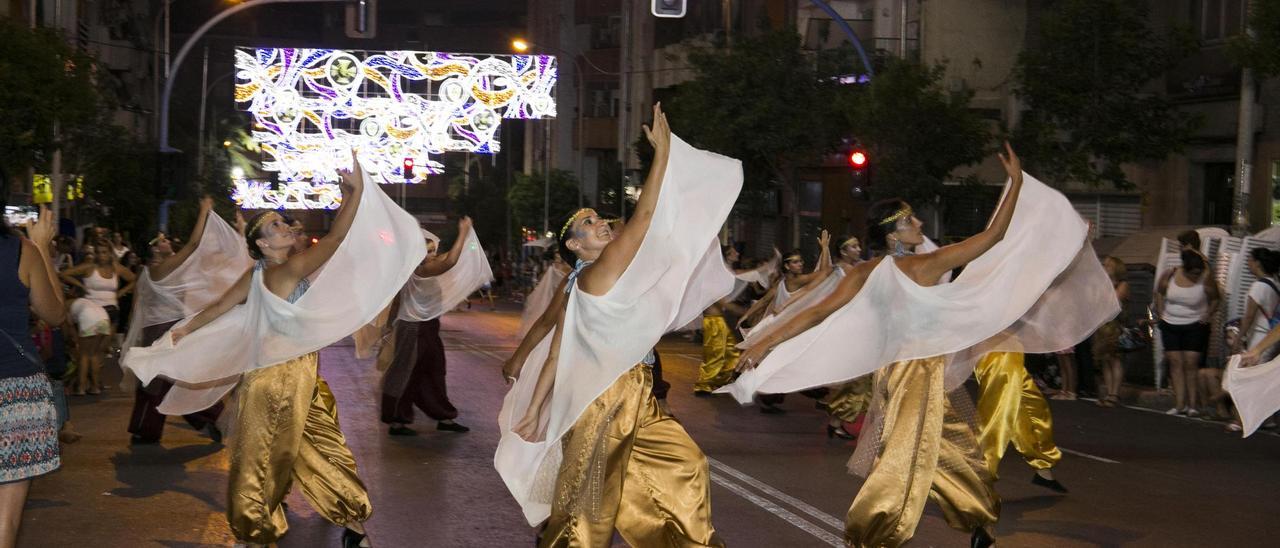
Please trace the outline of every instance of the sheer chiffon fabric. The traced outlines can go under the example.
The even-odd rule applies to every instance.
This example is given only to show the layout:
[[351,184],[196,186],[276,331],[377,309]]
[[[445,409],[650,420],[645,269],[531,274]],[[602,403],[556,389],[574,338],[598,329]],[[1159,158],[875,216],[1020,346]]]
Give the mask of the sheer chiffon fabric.
[[565,270],[553,265],[544,272],[538,283],[525,300],[520,326],[517,335],[521,339],[526,335],[533,324],[546,310],[554,296],[556,290],[567,274]]
[[247,301],[174,344],[171,337],[163,336],[152,346],[134,349],[122,363],[145,383],[158,375],[176,382],[159,409],[163,414],[185,414],[207,408],[234,387],[242,373],[279,364],[320,349],[347,336],[375,318],[385,308],[425,256],[426,248],[416,220],[392,201],[376,184],[366,184],[350,230],[330,260],[311,276],[310,289],[293,304],[273,294],[264,285],[261,271],[254,271]]
[[1120,312],[1109,280],[1087,239],[1087,225],[1063,195],[1026,174],[1013,220],[1004,239],[972,262],[952,282],[923,288],[905,275],[891,257],[885,257],[873,270],[856,296],[818,325],[777,346],[756,369],[744,373],[735,383],[721,389],[745,404],[757,393],[784,393],[846,381],[874,371],[891,363],[947,355],[946,388],[956,388],[972,373],[977,360],[988,351],[1047,353],[1073,346]]
[[[739,161],[696,149],[673,135],[668,163],[655,212],[639,250],[617,282],[604,296],[593,296],[573,287],[567,301],[562,334],[553,330],[530,354],[517,381],[507,395],[498,419],[502,433],[494,464],[531,525],[548,518],[563,450],[560,441],[591,402],[645,357],[663,334],[699,318],[704,309],[732,291],[735,278],[725,266],[717,236],[742,186],[742,169]],[[553,337],[561,337],[553,387],[545,412],[540,417],[545,437],[528,441],[511,430],[528,412],[538,376],[545,363]]]
[[1230,394],[1242,420],[1242,437],[1247,437],[1254,433],[1267,419],[1280,410],[1280,357],[1268,362],[1245,368],[1240,367],[1240,355],[1231,357],[1222,380],[1222,388]]
[[456,264],[446,272],[436,276],[421,277],[412,274],[401,293],[401,304],[397,319],[407,321],[427,321],[437,318],[455,307],[479,288],[494,279],[488,259],[474,231],[468,229],[463,250]]

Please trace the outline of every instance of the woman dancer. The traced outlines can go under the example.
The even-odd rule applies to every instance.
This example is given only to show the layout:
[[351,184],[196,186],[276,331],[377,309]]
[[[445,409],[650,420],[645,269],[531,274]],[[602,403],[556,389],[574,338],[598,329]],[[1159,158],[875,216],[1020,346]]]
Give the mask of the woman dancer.
[[[1024,186],[1020,163],[1006,143],[1006,155],[1000,156],[1011,181],[988,229],[964,241],[930,253],[911,255],[909,247],[923,243],[921,224],[908,205],[898,199],[879,203],[870,212],[868,244],[893,254],[857,265],[828,299],[796,315],[746,351],[739,362],[747,369],[760,362],[760,368],[746,372],[726,390],[745,403],[756,391],[779,392],[825,384],[874,371],[875,408],[883,416],[860,441],[853,467],[869,464],[869,472],[846,517],[846,541],[857,546],[899,546],[911,538],[928,497],[940,503],[951,527],[972,533],[971,546],[991,545],[990,527],[998,517],[998,499],[971,426],[960,413],[963,391],[948,392],[972,372],[973,357],[1011,345],[1036,352],[1073,345],[1118,311],[1099,264],[1087,245],[1085,224],[1064,197],[1038,182]],[[953,283],[937,284],[946,273],[967,263],[964,273]],[[1051,330],[1042,323],[1050,313],[1056,319]]]
[[31,479],[56,470],[60,465],[57,412],[43,365],[29,335],[29,322],[31,313],[49,325],[62,324],[65,314],[58,281],[49,253],[49,244],[55,233],[54,223],[48,211],[42,206],[38,220],[28,227],[29,241],[14,233],[0,216],[0,261],[5,271],[0,277],[0,548],[11,548],[15,545]]
[[1196,250],[1184,249],[1181,253],[1182,266],[1171,270],[1158,281],[1155,299],[1155,312],[1160,319],[1159,328],[1166,356],[1170,366],[1170,377],[1176,405],[1165,413],[1171,415],[1181,414],[1191,417],[1199,416],[1197,386],[1198,370],[1209,343],[1210,321],[1222,297],[1217,284],[1208,270],[1205,258]]
[[384,309],[426,253],[416,222],[374,185],[366,186],[354,156],[352,172],[342,177],[343,202],[329,233],[306,251],[290,256],[297,237],[278,213],[265,212],[252,221],[246,233],[250,254],[259,260],[220,300],[185,323],[180,323],[151,347],[134,349],[124,361],[145,383],[160,374],[176,382],[159,409],[167,415],[199,411],[235,387],[237,406],[231,440],[227,519],[239,543],[274,544],[289,528],[281,502],[291,484],[298,484],[311,505],[328,521],[344,527],[344,546],[366,545],[363,524],[372,512],[368,497],[338,423],[333,395],[317,371],[318,350],[354,332]]
[[734,272],[735,278],[734,291],[710,306],[703,312],[701,326],[703,333],[703,360],[699,368],[699,374],[694,386],[694,395],[700,397],[710,397],[714,390],[729,382],[735,370],[738,355],[737,340],[725,319],[726,310],[738,315],[745,314],[745,309],[733,301],[751,282],[768,281],[768,269],[777,267],[767,264],[754,269],[735,269],[739,256],[738,252],[733,246],[723,245],[722,252],[727,268]]
[[[118,262],[109,243],[104,240],[93,246],[93,261],[84,263],[61,273],[62,282],[79,289],[84,296],[72,303],[72,313],[75,318],[80,336],[78,340],[78,381],[75,395],[100,394],[102,389],[101,372],[104,356],[110,345],[119,316],[118,299],[133,290],[136,279],[133,273]],[[125,280],[126,284],[122,289],[120,279]]]
[[[854,424],[869,407],[871,399],[871,375],[866,375],[834,387],[830,394],[821,401],[829,416],[826,430],[828,438],[855,439],[856,437],[845,429],[845,424]],[[843,240],[839,248],[839,255],[835,265],[846,276],[851,273],[854,267],[862,262],[863,250],[859,238],[851,236]]]
[[393,360],[384,376],[381,409],[381,421],[390,425],[389,434],[395,436],[417,435],[407,425],[413,423],[415,406],[437,422],[436,430],[463,433],[470,431],[467,427],[454,421],[459,413],[448,398],[446,387],[446,356],[440,334],[440,316],[456,307],[482,284],[492,280],[493,276],[488,260],[475,235],[470,218],[463,216],[458,223],[458,236],[448,253],[442,256],[436,254],[440,239],[427,231],[422,231],[426,241],[427,255],[401,291],[397,316],[393,330],[395,334]]
[[[217,300],[252,266],[243,237],[212,212],[213,198],[206,196],[200,200],[199,209],[188,244],[177,253],[166,257],[143,269],[136,284],[136,299],[123,349],[125,356],[134,346],[149,346],[178,321],[197,313]],[[172,387],[172,383],[164,379],[153,380],[146,388],[138,384],[131,374],[126,374],[126,386],[132,385],[135,401],[128,428],[132,443],[146,444],[159,442],[165,425],[165,416],[156,409]],[[220,442],[222,436],[215,423],[223,409],[223,403],[219,401],[207,409],[184,415],[184,419],[196,430],[206,432],[215,443]]]
[[503,433],[494,463],[531,525],[548,520],[540,546],[608,546],[616,529],[631,546],[721,546],[711,523],[709,476],[706,458],[676,421],[659,407],[650,391],[649,353],[662,334],[692,322],[707,306],[732,290],[733,276],[723,265],[717,234],[741,188],[741,165],[736,161],[697,150],[672,136],[659,106],[655,105],[653,128],[644,128],[655,150],[654,161],[631,220],[617,237],[608,224],[589,208],[575,212],[561,228],[561,255],[577,264],[564,284],[568,292],[559,294],[504,367],[504,374],[514,381],[498,419]]

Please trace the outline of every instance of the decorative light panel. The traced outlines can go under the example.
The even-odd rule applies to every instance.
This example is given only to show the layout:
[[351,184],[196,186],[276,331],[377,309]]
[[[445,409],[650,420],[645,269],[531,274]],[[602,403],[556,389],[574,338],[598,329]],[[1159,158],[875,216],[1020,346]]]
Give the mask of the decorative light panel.
[[275,189],[270,182],[244,179],[235,179],[233,183],[232,199],[243,209],[337,209],[341,202],[341,191],[337,183],[313,183],[305,181],[280,182]]
[[[364,51],[280,48],[237,48],[235,101],[255,118],[251,135],[264,153],[263,169],[278,172],[281,180],[337,182],[339,169],[349,168],[350,148],[357,148],[360,163],[383,183],[422,182],[426,175],[440,173],[444,166],[430,156],[451,151],[492,154],[499,151],[498,131],[503,119],[534,119],[556,117],[554,90],[557,78],[556,57],[543,55],[478,55],[415,51]],[[407,178],[403,167],[409,157],[416,167]]]

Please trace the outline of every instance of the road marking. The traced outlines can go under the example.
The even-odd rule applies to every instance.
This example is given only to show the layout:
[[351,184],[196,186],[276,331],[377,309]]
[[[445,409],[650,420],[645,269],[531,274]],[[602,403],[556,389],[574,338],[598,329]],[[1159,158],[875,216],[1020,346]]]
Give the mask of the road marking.
[[751,492],[744,487],[730,481],[714,471],[711,475],[712,481],[783,520],[808,533],[831,546],[844,547],[845,545],[841,538],[823,529],[819,526],[779,506],[771,501]]
[[1118,461],[1097,456],[1074,450],[1069,449],[1059,446],[1059,448],[1062,452],[1094,460],[1105,463],[1114,464],[1120,464],[1120,462]]
[[711,466],[764,493],[791,506],[833,528],[842,531],[844,527],[843,521],[812,506],[796,498],[786,494],[759,480],[731,467],[726,464],[711,457],[707,457],[708,462]]

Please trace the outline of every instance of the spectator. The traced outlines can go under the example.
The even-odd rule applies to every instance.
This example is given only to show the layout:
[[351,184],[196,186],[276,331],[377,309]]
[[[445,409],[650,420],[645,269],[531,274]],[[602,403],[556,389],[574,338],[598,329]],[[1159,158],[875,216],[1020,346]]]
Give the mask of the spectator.
[[125,243],[123,235],[119,232],[112,232],[110,238],[110,245],[114,254],[117,259],[122,259],[124,255],[130,252],[129,248]]
[[1177,239],[1181,245],[1183,250],[1191,250],[1200,253],[1201,247],[1201,239],[1199,234],[1194,228],[1183,232],[1178,235]]
[[1111,279],[1121,310],[1121,314],[1098,329],[1093,338],[1092,355],[1102,367],[1103,379],[1103,386],[1097,398],[1097,405],[1105,407],[1114,407],[1119,401],[1118,393],[1124,378],[1123,363],[1119,347],[1119,342],[1122,331],[1122,320],[1124,307],[1129,295],[1129,285],[1125,279],[1127,272],[1125,263],[1116,257],[1107,256],[1103,260],[1103,266]]
[[[61,277],[64,282],[79,289],[83,296],[72,303],[71,310],[78,328],[79,335],[78,346],[80,350],[77,364],[80,368],[76,395],[99,394],[103,388],[100,375],[103,355],[108,349],[119,315],[119,298],[131,292],[136,279],[135,275],[117,262],[109,244],[100,241],[100,245],[94,246],[94,262],[79,265],[62,273]],[[120,282],[121,278],[125,282],[124,287]]]
[[1208,346],[1210,320],[1220,300],[1219,288],[1207,270],[1207,263],[1198,251],[1184,249],[1181,254],[1182,265],[1164,274],[1158,282],[1154,303],[1167,361],[1170,366],[1170,378],[1176,405],[1165,413],[1172,415],[1181,414],[1193,417],[1199,415],[1198,407],[1197,372]]

